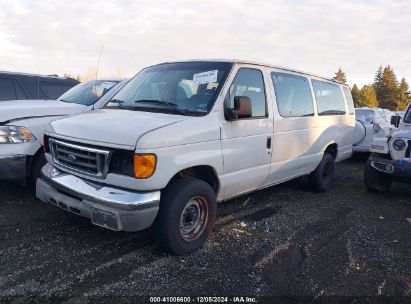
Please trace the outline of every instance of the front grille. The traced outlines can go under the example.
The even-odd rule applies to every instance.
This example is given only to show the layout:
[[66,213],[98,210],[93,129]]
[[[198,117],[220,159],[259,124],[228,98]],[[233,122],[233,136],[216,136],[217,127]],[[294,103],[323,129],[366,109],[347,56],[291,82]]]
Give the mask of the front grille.
[[55,139],[50,138],[49,143],[50,151],[55,165],[79,173],[100,178],[104,178],[108,172],[111,153],[109,150],[102,150],[104,149],[90,147],[75,143],[71,143]]

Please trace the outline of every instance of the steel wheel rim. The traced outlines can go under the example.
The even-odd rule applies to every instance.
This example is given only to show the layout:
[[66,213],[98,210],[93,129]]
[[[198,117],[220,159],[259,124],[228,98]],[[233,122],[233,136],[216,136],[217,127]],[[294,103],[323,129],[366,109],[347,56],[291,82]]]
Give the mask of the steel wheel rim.
[[180,223],[179,227],[180,233],[183,239],[187,241],[193,241],[199,238],[205,230],[208,219],[208,206],[204,197],[194,197],[187,202],[182,211],[180,218]]

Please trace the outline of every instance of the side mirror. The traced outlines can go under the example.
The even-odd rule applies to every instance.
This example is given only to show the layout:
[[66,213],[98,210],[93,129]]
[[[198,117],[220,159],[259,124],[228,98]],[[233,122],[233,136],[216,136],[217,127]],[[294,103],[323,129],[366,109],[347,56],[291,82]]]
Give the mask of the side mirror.
[[398,128],[401,120],[401,117],[399,115],[395,115],[391,117],[391,122],[390,120],[391,125],[396,126],[394,127]]
[[251,100],[249,97],[245,96],[235,96],[234,99],[234,108],[226,108],[226,111],[228,115],[226,115],[227,120],[231,121],[243,118],[248,118],[252,117],[252,109]]

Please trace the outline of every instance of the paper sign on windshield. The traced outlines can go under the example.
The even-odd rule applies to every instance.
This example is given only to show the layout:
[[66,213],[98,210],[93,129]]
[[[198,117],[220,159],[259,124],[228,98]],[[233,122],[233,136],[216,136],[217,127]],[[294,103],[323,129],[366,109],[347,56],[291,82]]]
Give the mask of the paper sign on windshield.
[[202,84],[213,83],[217,82],[217,78],[218,70],[213,70],[211,71],[210,71],[199,73],[193,75],[193,82],[198,84]]

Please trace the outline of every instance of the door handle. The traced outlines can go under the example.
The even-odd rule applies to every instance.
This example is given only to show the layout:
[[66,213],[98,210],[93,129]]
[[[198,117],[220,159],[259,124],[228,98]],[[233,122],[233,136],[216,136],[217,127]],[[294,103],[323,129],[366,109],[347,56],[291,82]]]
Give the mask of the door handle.
[[266,145],[267,149],[271,149],[272,139],[270,135],[267,139]]

